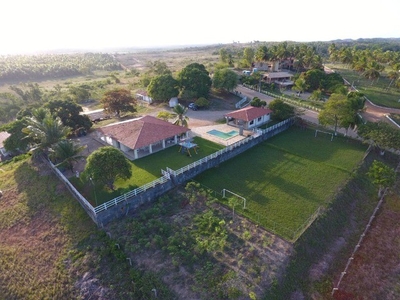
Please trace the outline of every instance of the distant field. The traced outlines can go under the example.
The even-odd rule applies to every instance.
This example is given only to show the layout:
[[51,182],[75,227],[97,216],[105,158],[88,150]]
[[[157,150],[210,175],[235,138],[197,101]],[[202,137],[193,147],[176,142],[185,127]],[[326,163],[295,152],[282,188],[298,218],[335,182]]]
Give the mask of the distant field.
[[315,138],[311,130],[303,131],[296,129],[289,130],[251,149],[218,167],[207,171],[198,176],[195,180],[212,189],[219,191],[225,188],[247,198],[247,210],[243,211],[239,209],[240,205],[234,208],[270,230],[272,230],[286,238],[291,239],[294,233],[309,217],[320,206],[325,206],[340,186],[350,175],[355,166],[360,162],[366,150],[366,146],[349,140],[338,138],[331,142],[328,137],[319,136]]
[[390,83],[390,79],[382,76],[377,80],[373,82],[365,78],[358,73],[348,68],[344,65],[340,64],[328,64],[327,66],[333,69],[340,74],[347,80],[352,84],[361,92],[365,94],[369,100],[370,100],[375,104],[386,107],[396,108],[400,108],[400,90],[392,86],[388,91],[387,89]]

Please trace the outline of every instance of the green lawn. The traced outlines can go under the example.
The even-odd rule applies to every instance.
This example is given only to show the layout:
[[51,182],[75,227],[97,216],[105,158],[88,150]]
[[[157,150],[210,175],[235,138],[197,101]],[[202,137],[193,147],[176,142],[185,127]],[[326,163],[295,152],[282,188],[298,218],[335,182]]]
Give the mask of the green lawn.
[[84,197],[94,205],[99,205],[136,188],[144,185],[161,177],[161,169],[166,169],[166,167],[176,170],[213,153],[223,148],[223,146],[207,140],[195,136],[194,141],[199,147],[197,151],[197,154],[191,151],[192,157],[179,152],[179,146],[173,146],[161,151],[140,159],[130,162],[132,170],[132,177],[128,180],[122,180],[120,179],[115,182],[116,191],[112,191],[96,185],[95,188],[88,182],[84,182],[83,179],[78,179],[74,177],[69,179],[74,186],[81,192]]
[[[270,229],[275,229],[277,233],[284,237],[291,239],[294,233],[318,207],[327,203],[335,193],[340,184],[348,178],[356,165],[362,158],[367,146],[346,139],[338,138],[331,143],[329,137],[320,135],[316,139],[312,130],[303,131],[293,128],[251,149],[214,169],[209,170],[196,177],[195,180],[212,189],[219,191],[225,188],[247,198],[247,210],[240,212]],[[239,206],[234,208],[239,210]]]

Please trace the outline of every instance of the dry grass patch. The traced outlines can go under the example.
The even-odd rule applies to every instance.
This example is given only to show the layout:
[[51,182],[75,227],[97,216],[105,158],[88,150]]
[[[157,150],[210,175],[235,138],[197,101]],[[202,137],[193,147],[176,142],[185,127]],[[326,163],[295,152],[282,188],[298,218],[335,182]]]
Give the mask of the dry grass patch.
[[374,221],[370,230],[365,237],[351,264],[349,269],[342,282],[337,297],[344,295],[359,299],[382,299],[391,300],[400,299],[400,220],[400,196],[393,194],[388,196],[380,214]]

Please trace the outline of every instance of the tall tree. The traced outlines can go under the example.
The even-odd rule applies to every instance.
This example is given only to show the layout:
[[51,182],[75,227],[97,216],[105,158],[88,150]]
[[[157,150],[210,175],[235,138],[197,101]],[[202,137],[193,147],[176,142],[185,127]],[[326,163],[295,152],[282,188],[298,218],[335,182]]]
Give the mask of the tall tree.
[[54,100],[45,104],[43,107],[49,109],[52,114],[59,117],[65,126],[71,127],[72,129],[76,129],[82,127],[88,130],[92,127],[92,123],[87,115],[79,114],[83,111],[83,107],[70,100]]
[[351,124],[355,122],[356,113],[352,107],[350,102],[345,95],[339,94],[332,94],[328,100],[325,104],[324,109],[319,113],[318,118],[320,124],[326,126],[334,126],[334,133],[336,136],[338,127],[345,128],[347,130]]
[[374,160],[367,174],[371,179],[374,185],[375,184],[378,188],[378,197],[381,197],[384,189],[392,186],[395,182],[396,178],[396,174],[395,170],[382,162],[375,160]]
[[265,62],[269,60],[269,58],[270,58],[268,49],[266,45],[261,45],[256,49],[254,57],[255,57],[256,61],[263,62]]
[[277,121],[282,121],[292,117],[295,116],[295,107],[292,106],[286,103],[279,99],[275,99],[269,103],[268,108],[272,110],[271,117],[272,120]]
[[65,139],[70,133],[70,128],[63,125],[62,120],[58,117],[54,117],[48,110],[48,112],[42,121],[34,117],[28,118],[27,121],[28,126],[22,129],[23,133],[25,133],[33,142],[31,149],[35,156],[41,153],[48,154],[52,146],[61,140]]
[[114,190],[114,183],[117,178],[126,179],[130,178],[132,175],[131,167],[130,164],[121,151],[111,146],[106,146],[98,149],[92,153],[88,156],[87,161],[83,175],[87,178],[102,184],[106,186],[112,190]]
[[243,53],[243,59],[247,67],[251,67],[254,60],[254,56],[255,52],[253,48],[249,47],[245,47]]
[[160,76],[153,77],[150,83],[147,88],[147,91],[150,97],[151,97],[156,101],[162,101],[160,102],[168,101],[170,98],[175,97],[179,94],[178,83],[170,74],[158,75]]
[[391,149],[396,150],[400,150],[400,132],[398,129],[387,123],[382,121],[377,122],[369,122],[365,124],[359,126],[357,132],[359,136],[363,138],[364,142],[368,143],[374,146],[380,150],[381,155],[384,155],[385,151]]
[[56,166],[63,166],[73,172],[73,163],[78,161],[85,157],[80,153],[87,147],[78,144],[71,140],[64,139],[53,145],[52,150],[50,156],[56,164]]
[[232,91],[238,84],[238,75],[233,71],[229,69],[220,69],[215,71],[213,76],[212,83],[213,87],[217,89],[225,89],[229,91]]
[[189,97],[197,98],[202,97],[208,97],[212,82],[208,72],[203,64],[193,63],[188,65],[179,72],[177,79],[179,84],[181,95],[189,95]]
[[136,111],[135,107],[136,101],[132,96],[130,91],[122,88],[118,88],[120,89],[115,89],[105,92],[104,96],[102,97],[101,102],[103,104],[104,110],[111,114],[111,113],[115,113],[119,118],[121,112],[134,112]]
[[177,104],[177,105],[173,107],[173,114],[172,116],[176,118],[176,119],[173,124],[178,125],[180,125],[186,127],[188,126],[188,122],[186,122],[190,119],[185,115],[187,112],[187,108],[180,104]]

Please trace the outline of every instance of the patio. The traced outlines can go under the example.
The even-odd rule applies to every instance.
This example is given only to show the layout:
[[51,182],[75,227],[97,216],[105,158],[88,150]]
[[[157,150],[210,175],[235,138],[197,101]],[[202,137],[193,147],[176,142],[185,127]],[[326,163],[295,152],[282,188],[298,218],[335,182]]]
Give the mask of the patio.
[[245,138],[250,135],[252,135],[255,133],[253,131],[243,130],[243,136],[241,135],[237,135],[231,138],[227,139],[223,139],[216,136],[208,133],[208,132],[212,130],[216,130],[227,133],[227,132],[231,132],[233,130],[237,130],[239,133],[239,128],[227,125],[228,124],[220,124],[216,125],[202,126],[200,127],[192,128],[192,131],[193,135],[198,136],[203,138],[214,142],[225,146],[228,146],[237,142]]

